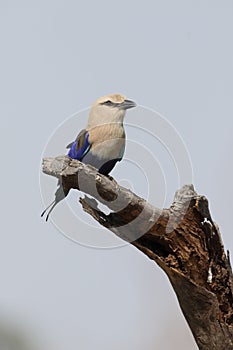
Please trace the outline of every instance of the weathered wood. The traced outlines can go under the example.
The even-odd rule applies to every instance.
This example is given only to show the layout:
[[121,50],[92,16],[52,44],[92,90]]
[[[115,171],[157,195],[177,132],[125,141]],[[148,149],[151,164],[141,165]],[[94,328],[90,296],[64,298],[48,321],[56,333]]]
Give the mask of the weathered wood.
[[[233,281],[229,255],[225,253],[218,227],[213,221],[209,211],[207,198],[197,194],[192,185],[186,185],[176,192],[174,200],[169,209],[159,209],[154,207],[147,202],[130,191],[118,185],[112,178],[101,175],[92,167],[71,159],[65,156],[54,158],[44,158],[43,163],[43,172],[61,179],[66,191],[71,188],[79,189],[96,199],[90,199],[86,197],[80,200],[84,210],[103,226],[107,228],[123,239],[130,242],[158,264],[166,273],[176,293],[180,306],[193,334],[199,349],[204,350],[228,350],[233,349]],[[106,205],[112,212],[107,215],[99,210],[97,200]]]

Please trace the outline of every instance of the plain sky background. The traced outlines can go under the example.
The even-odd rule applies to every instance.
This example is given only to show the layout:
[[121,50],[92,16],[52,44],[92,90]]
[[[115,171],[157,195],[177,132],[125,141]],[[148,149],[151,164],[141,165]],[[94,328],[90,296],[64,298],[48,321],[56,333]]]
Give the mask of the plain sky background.
[[[94,249],[85,247],[68,239],[55,228],[52,222],[46,223],[39,217],[44,205],[41,197],[39,182],[42,153],[51,135],[66,118],[91,104],[99,96],[112,92],[121,92],[139,104],[156,110],[169,120],[182,137],[190,154],[196,191],[208,197],[213,218],[219,224],[225,247],[233,253],[232,218],[232,190],[233,68],[232,36],[233,32],[233,1],[195,0],[116,1],[23,1],[0,0],[0,29],[1,45],[0,66],[2,177],[1,199],[0,290],[0,345],[9,338],[19,350],[21,341],[26,343],[29,350],[119,350],[156,350],[193,350],[197,348],[180,310],[174,293],[164,273],[151,261],[131,246],[114,249]],[[77,232],[83,235],[106,237],[107,231],[98,227],[77,207],[77,211],[84,219],[77,224]],[[117,179],[131,182],[135,172],[123,161],[112,174]],[[172,173],[164,171],[170,200],[177,189]],[[86,122],[79,117],[73,131],[74,136]],[[65,146],[70,136],[64,140],[61,136],[58,154],[65,152]],[[54,192],[56,183],[47,177],[43,177],[45,183],[49,183],[49,191]],[[134,185],[134,191],[141,194],[140,175]],[[137,109],[129,111],[127,122],[132,123]],[[162,153],[155,147],[151,151],[158,159]],[[62,215],[63,203],[53,215]],[[141,121],[150,129],[145,116]],[[156,172],[152,165],[149,174]],[[138,159],[139,166],[143,164],[143,159]],[[155,187],[158,179],[154,174]],[[134,158],[141,154],[135,151]]]

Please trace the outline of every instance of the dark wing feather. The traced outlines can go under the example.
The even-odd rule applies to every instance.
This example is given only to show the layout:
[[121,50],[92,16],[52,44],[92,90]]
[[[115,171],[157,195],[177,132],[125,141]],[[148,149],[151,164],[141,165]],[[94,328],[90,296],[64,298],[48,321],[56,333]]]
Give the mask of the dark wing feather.
[[85,129],[82,129],[77,136],[75,140],[76,141],[73,141],[66,146],[67,149],[70,149],[74,142],[77,141],[78,141],[84,137],[85,137],[86,131]]
[[87,130],[83,129],[78,135],[75,141],[71,143],[66,147],[69,148],[68,156],[73,159],[82,160],[82,159],[88,152],[91,146],[88,140],[89,134]]

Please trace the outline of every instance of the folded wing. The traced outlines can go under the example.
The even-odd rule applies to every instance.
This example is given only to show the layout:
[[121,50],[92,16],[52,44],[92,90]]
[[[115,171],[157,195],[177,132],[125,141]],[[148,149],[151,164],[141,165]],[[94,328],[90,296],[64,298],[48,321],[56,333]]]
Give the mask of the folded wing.
[[68,156],[73,159],[76,159],[81,161],[86,154],[87,154],[90,149],[91,145],[89,142],[88,137],[89,139],[89,134],[87,130],[83,129],[78,135],[75,141],[69,144],[66,148],[69,148]]

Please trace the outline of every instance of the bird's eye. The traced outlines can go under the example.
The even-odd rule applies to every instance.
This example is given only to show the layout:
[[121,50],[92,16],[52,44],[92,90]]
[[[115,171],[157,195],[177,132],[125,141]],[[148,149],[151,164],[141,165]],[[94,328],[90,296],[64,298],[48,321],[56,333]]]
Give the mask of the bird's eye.
[[110,106],[114,104],[109,100],[108,100],[104,102],[104,105]]

